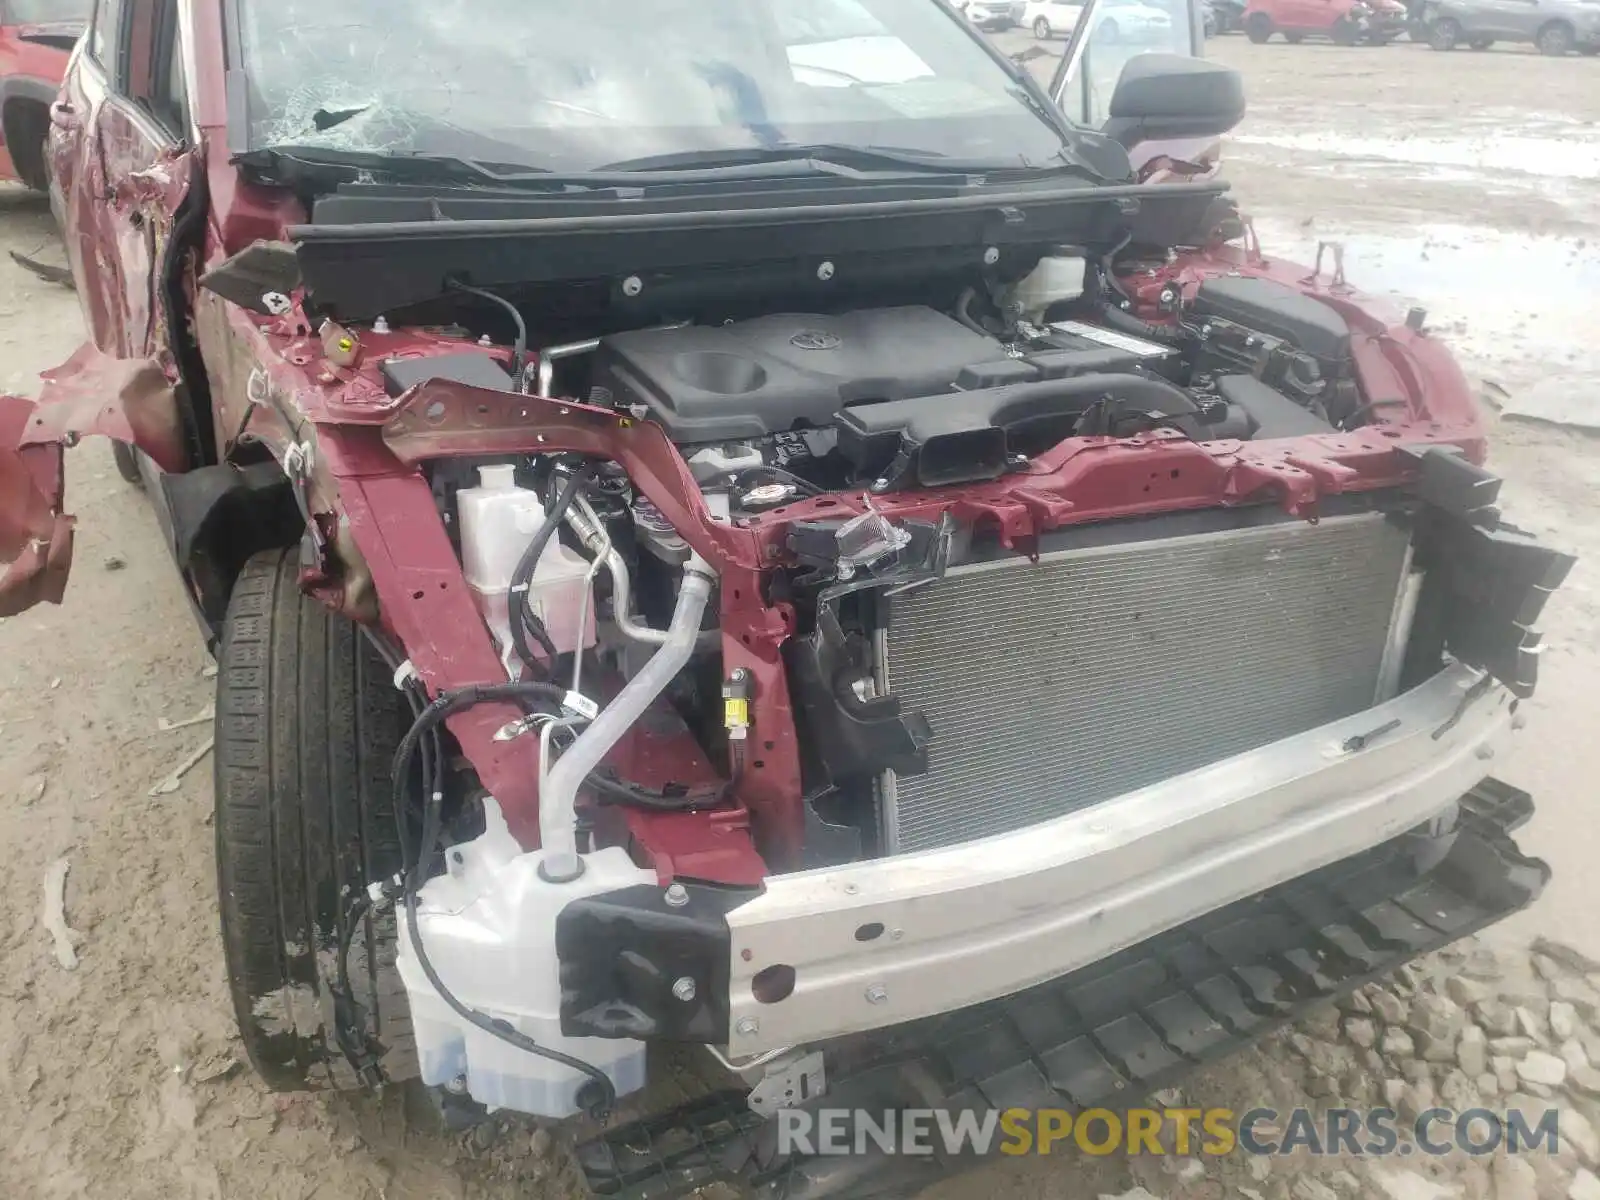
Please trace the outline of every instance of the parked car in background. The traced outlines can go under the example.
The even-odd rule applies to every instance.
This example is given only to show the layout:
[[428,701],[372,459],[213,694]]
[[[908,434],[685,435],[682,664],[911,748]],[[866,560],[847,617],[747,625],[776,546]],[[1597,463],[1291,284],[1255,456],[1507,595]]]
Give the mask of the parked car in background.
[[1027,0],[1022,23],[1033,32],[1035,37],[1042,40],[1057,37],[1066,37],[1071,34],[1082,14],[1084,5],[1080,0]]
[[1172,15],[1164,8],[1144,0],[1103,0],[1095,9],[1095,23],[1089,32],[1092,37],[1107,43],[1125,42],[1132,45],[1164,48],[1174,24]]
[[33,190],[46,191],[48,183],[44,149],[50,127],[51,108],[64,75],[71,50],[85,28],[92,0],[0,0],[0,179],[19,181]]
[[1027,0],[1027,5],[1022,12],[1022,26],[1034,30],[1034,37],[1042,39],[1053,37],[1068,37],[1077,26],[1078,20],[1083,14],[1083,0]]
[[1340,45],[1368,44],[1385,45],[1406,31],[1407,11],[1398,0],[1249,0],[1244,17],[1245,32],[1253,42],[1264,43],[1279,32],[1292,44],[1309,37],[1330,39]]
[[1001,31],[1013,28],[1022,23],[1026,5],[1025,0],[957,0],[956,6],[974,26],[987,31]]
[[1423,18],[1429,42],[1435,50],[1448,51],[1464,44],[1475,50],[1485,50],[1498,41],[1533,43],[1545,55],[1562,56],[1575,51],[1590,56],[1600,54],[1600,0],[1432,0],[1425,4]]
[[1208,6],[1213,16],[1216,34],[1225,34],[1237,31],[1243,28],[1244,13],[1246,8],[1246,0],[1209,0]]

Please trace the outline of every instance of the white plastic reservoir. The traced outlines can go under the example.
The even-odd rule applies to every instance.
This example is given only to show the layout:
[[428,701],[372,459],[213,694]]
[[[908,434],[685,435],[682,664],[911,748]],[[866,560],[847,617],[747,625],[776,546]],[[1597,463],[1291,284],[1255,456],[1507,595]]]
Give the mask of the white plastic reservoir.
[[[509,833],[497,803],[486,800],[487,830],[482,836],[447,852],[448,873],[432,880],[418,893],[418,925],[424,950],[444,985],[469,1008],[505,1021],[538,1044],[593,1064],[609,1076],[619,1096],[639,1090],[646,1082],[646,1047],[638,1040],[566,1037],[560,1033],[560,988],[555,941],[556,919],[567,903],[586,896],[657,881],[655,873],[637,868],[621,848],[608,848],[585,856],[585,873],[573,883],[551,884],[538,877],[539,851],[524,853]],[[417,961],[402,913],[397,965],[408,994],[423,1083],[442,1086],[464,1078],[470,1095],[482,1104],[559,1120],[578,1113],[577,1095],[588,1078],[581,1072],[517,1048],[461,1018],[431,986]]]
[[1024,318],[1033,323],[1042,322],[1051,306],[1082,296],[1085,285],[1086,263],[1081,253],[1058,252],[1042,258],[1033,272],[1015,285],[1012,298],[1019,305]]
[[[480,486],[460,490],[457,499],[464,575],[510,669],[512,652],[509,613],[509,590],[516,565],[544,522],[546,511],[536,491],[516,485],[514,465],[505,464],[479,467]],[[536,565],[527,600],[560,653],[569,653],[595,642],[594,602],[584,603],[589,562],[552,535]]]

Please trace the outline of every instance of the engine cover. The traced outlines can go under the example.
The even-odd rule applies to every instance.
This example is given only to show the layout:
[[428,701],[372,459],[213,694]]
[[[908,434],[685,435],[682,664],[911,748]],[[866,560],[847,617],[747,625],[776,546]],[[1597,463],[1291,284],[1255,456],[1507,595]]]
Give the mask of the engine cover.
[[947,391],[960,382],[964,369],[986,363],[1004,363],[1007,355],[999,342],[925,306],[859,310],[836,315],[776,314],[727,325],[638,330],[603,338],[596,358],[594,384],[609,390],[617,404],[642,404],[677,443],[701,443],[757,438],[806,426],[825,427],[844,406],[863,401],[895,400]]

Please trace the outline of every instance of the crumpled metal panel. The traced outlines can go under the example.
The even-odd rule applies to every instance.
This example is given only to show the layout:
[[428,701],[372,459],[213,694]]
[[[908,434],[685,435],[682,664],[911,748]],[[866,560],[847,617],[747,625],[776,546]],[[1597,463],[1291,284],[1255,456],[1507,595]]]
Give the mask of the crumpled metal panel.
[[933,730],[928,773],[887,779],[884,830],[895,853],[924,850],[1027,827],[1363,710],[1376,702],[1382,661],[1409,549],[1409,533],[1378,513],[1085,548],[956,568],[941,582],[892,598],[883,652],[887,686],[906,706],[924,712]]
[[41,602],[59,603],[63,596],[72,553],[74,520],[60,511],[62,488],[62,448],[59,444],[13,449],[34,413],[34,402],[20,397],[0,396],[0,563],[6,564],[0,575],[0,616],[11,616]]

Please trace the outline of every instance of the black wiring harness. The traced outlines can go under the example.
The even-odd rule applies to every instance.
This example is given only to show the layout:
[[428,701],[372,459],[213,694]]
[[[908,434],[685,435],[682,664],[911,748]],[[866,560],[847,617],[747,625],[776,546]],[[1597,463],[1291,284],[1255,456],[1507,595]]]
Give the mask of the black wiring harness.
[[[391,768],[395,815],[403,869],[401,876],[350,896],[338,930],[338,978],[335,996],[336,1037],[342,1052],[369,1087],[381,1083],[380,1047],[365,1035],[365,1019],[350,982],[348,959],[356,929],[384,905],[397,904],[403,909],[406,935],[421,970],[441,999],[463,1020],[519,1049],[583,1073],[590,1079],[579,1091],[578,1105],[597,1119],[608,1115],[617,1099],[611,1078],[593,1064],[538,1044],[505,1021],[474,1010],[458,998],[440,978],[423,945],[417,917],[418,893],[428,878],[443,832],[444,777],[447,760],[440,729],[450,716],[483,703],[514,703],[528,717],[559,714],[569,697],[565,689],[551,681],[560,654],[526,599],[539,559],[579,494],[595,476],[594,466],[587,464],[573,471],[547,511],[546,518],[516,566],[510,587],[511,635],[515,652],[541,679],[477,685],[441,693],[430,702],[424,684],[380,634],[363,625],[363,633],[392,672],[412,711],[413,721],[397,749]],[[682,812],[719,805],[727,800],[726,783],[691,787],[671,784],[657,791],[597,770],[586,778],[597,803]],[[407,799],[413,760],[418,760],[423,817],[417,843],[412,845]],[[530,638],[548,655],[548,667],[531,653]]]
[[[528,592],[540,558],[578,495],[594,475],[593,467],[585,466],[573,473],[548,510],[544,521],[515,567],[509,588],[510,630],[513,646],[520,660],[546,680],[550,678],[559,654],[543,625],[527,603]],[[550,668],[545,668],[532,654],[529,637],[538,642],[549,658]]]
[[[501,684],[477,685],[445,693],[421,708],[396,752],[392,769],[397,819],[405,801],[406,777],[413,757],[421,750],[422,787],[425,809],[422,839],[406,873],[401,896],[410,946],[428,982],[451,1009],[465,1021],[523,1051],[584,1073],[591,1081],[579,1090],[578,1105],[598,1120],[609,1114],[617,1099],[614,1084],[602,1070],[581,1059],[540,1045],[507,1022],[474,1010],[453,994],[437,973],[423,946],[417,915],[418,896],[443,828],[440,768],[444,760],[437,730],[449,716],[483,703],[546,704],[558,708],[564,693],[555,685],[539,682],[509,682]],[[422,699],[420,682],[406,681],[415,712]]]

